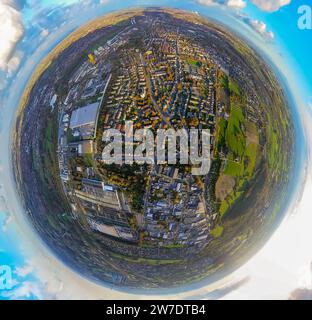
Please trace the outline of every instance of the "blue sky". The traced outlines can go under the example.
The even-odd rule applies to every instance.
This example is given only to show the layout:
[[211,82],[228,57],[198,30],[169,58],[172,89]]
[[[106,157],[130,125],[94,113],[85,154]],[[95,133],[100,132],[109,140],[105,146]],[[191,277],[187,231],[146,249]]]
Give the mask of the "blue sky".
[[[20,95],[31,73],[40,59],[48,52],[62,39],[74,29],[83,23],[97,16],[109,11],[137,5],[155,5],[172,6],[189,10],[197,11],[201,14],[213,17],[224,23],[233,24],[237,30],[244,34],[244,28],[254,36],[260,47],[280,58],[289,70],[287,74],[290,82],[295,82],[297,90],[305,108],[305,112],[311,112],[309,104],[312,100],[312,61],[311,57],[312,47],[312,30],[301,30],[297,27],[298,15],[297,10],[300,5],[308,3],[308,0],[296,0],[287,5],[275,8],[262,4],[277,3],[284,3],[288,0],[255,0],[251,1],[239,0],[173,0],[169,1],[119,0],[70,1],[52,0],[39,1],[41,0],[8,1],[0,0],[0,20],[7,19],[4,24],[7,30],[0,30],[0,73],[0,126],[0,138],[9,124]],[[32,263],[35,250],[26,238],[25,232],[21,232],[21,223],[16,215],[10,212],[10,205],[5,199],[9,198],[6,192],[6,181],[1,177],[6,168],[0,160],[0,265],[8,265],[13,269],[14,287],[9,291],[0,291],[0,298],[16,298],[25,299],[50,298],[56,296],[46,285],[47,281],[53,281],[47,273],[39,272],[37,263]],[[212,1],[220,4],[210,5]]]
[[300,74],[305,78],[305,82],[307,86],[307,89],[312,90],[312,72],[311,74],[312,66],[311,52],[312,42],[312,30],[300,30],[297,26],[299,14],[297,12],[300,5],[305,5],[309,3],[312,5],[311,1],[303,0],[295,0],[287,6],[280,9],[279,11],[272,13],[259,12],[256,7],[250,8],[250,14],[259,17],[258,19],[266,22],[269,29],[274,30],[276,43],[281,47],[281,54],[286,56],[290,61],[290,63],[295,63],[299,69]]
[[[13,223],[5,227],[5,233],[3,227],[0,236],[0,265],[4,265],[8,266],[11,270],[12,274],[12,280],[11,284],[12,290],[0,290],[0,300],[3,299],[7,300],[12,298],[23,299],[36,299],[37,297],[33,290],[25,290],[25,285],[29,286],[30,283],[34,283],[37,281],[36,277],[29,268],[26,262],[21,238],[14,227]],[[5,225],[4,219],[6,219],[5,215],[0,215],[0,225]]]

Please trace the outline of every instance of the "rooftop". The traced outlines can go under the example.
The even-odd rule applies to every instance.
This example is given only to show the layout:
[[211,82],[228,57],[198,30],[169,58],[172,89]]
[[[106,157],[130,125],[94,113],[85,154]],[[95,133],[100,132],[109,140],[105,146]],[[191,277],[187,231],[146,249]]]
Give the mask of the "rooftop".
[[73,111],[70,122],[70,128],[73,129],[84,126],[88,125],[92,125],[96,123],[97,114],[98,110],[99,104],[97,101],[96,103],[90,104],[86,106],[80,108]]

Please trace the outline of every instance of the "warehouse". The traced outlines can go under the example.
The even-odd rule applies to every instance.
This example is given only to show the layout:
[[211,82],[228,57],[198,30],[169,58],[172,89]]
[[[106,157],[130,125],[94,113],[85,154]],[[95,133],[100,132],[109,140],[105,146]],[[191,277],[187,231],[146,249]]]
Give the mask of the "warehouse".
[[79,132],[80,136],[84,137],[88,137],[91,138],[95,133],[97,119],[98,113],[99,104],[97,101],[96,103],[90,104],[86,106],[79,108],[73,111],[70,122],[70,128],[71,130]]

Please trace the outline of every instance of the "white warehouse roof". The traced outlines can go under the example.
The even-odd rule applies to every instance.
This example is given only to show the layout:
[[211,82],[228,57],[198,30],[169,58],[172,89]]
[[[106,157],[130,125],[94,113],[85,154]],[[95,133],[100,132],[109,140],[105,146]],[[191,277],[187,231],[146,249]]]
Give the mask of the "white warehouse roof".
[[96,121],[99,104],[97,101],[96,103],[90,104],[86,106],[79,108],[74,111],[73,111],[70,122],[70,128],[73,129],[83,126],[96,124]]

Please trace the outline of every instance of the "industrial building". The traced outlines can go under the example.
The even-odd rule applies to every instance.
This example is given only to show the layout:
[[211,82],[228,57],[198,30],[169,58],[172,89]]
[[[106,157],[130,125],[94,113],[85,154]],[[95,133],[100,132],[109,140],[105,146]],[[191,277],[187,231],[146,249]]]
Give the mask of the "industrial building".
[[94,137],[95,133],[97,118],[98,116],[99,102],[96,102],[77,109],[72,112],[70,123],[70,129],[74,132],[74,136],[80,135],[83,139],[89,139],[93,137]]

